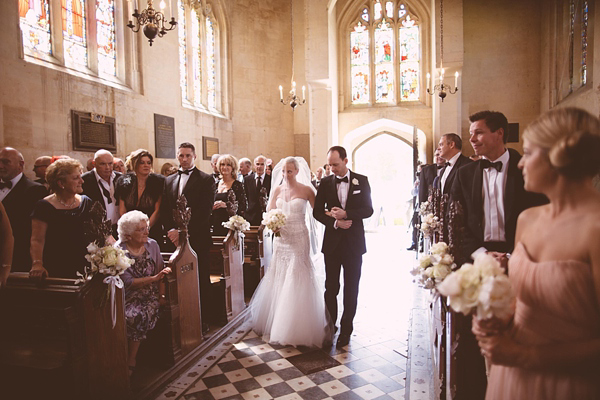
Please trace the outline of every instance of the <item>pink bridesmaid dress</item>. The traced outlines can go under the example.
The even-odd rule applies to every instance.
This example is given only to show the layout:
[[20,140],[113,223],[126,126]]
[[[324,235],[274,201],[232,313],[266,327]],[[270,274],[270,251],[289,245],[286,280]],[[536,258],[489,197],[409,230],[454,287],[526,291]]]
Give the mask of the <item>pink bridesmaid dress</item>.
[[[518,243],[509,264],[509,276],[517,297],[516,309],[513,332],[515,338],[519,343],[527,345],[548,345],[590,340],[600,337],[600,311],[592,277],[591,267],[588,263],[572,260],[537,262],[532,261],[523,244]],[[486,400],[553,399],[600,399],[600,359],[596,368],[573,367],[560,370],[535,370],[493,365],[489,375]]]

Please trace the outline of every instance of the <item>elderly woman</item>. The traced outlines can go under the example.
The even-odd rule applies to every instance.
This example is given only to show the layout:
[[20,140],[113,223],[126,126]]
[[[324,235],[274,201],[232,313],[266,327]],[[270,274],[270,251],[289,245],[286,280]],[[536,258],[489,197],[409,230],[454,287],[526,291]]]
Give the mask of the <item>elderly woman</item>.
[[171,272],[169,267],[164,268],[164,264],[157,241],[148,238],[149,218],[142,212],[135,210],[124,214],[118,221],[118,230],[119,240],[115,245],[127,251],[130,258],[134,259],[134,264],[121,275],[125,285],[125,313],[129,348],[128,363],[131,375],[135,367],[137,354],[141,340],[145,340],[147,332],[155,327],[158,318],[159,300],[164,299],[165,285],[161,280],[163,276]]
[[85,237],[84,223],[89,217],[92,201],[88,196],[81,195],[83,181],[81,176],[83,168],[80,162],[74,159],[59,159],[49,166],[46,172],[46,179],[53,194],[46,197],[37,203],[32,214],[32,231],[30,251],[33,262],[30,272],[30,278],[39,279],[47,276],[76,279],[76,271],[83,271],[84,266],[87,262],[85,258],[88,243]]
[[139,210],[149,216],[150,232],[150,237],[161,243],[162,241],[162,229],[159,218],[159,212],[162,196],[165,177],[152,172],[153,157],[146,149],[139,149],[132,152],[126,159],[126,166],[129,172],[121,176],[116,183],[115,196],[119,209],[120,216],[131,210]]
[[[228,233],[228,229],[223,226],[222,223],[228,221],[231,216],[237,214],[244,217],[247,206],[247,201],[243,183],[237,180],[238,161],[233,155],[225,154],[220,156],[217,162],[217,167],[220,173],[221,178],[218,182],[216,190],[215,201],[213,207],[213,212],[211,218],[211,222],[213,230],[213,235],[223,236]],[[238,207],[236,213],[231,212],[227,207],[227,203],[231,192],[235,195]]]
[[9,219],[1,202],[0,203],[0,289],[7,284],[6,282],[11,269],[13,254],[14,239]]

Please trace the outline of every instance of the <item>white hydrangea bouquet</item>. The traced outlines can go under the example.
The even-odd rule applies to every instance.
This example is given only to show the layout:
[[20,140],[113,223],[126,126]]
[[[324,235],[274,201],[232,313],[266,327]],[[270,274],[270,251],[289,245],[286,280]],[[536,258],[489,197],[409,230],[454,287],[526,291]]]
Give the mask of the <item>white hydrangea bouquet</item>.
[[418,277],[417,281],[422,288],[429,289],[435,289],[452,271],[456,267],[452,255],[448,253],[448,245],[444,242],[440,242],[433,245],[430,250],[430,254],[421,257],[419,261],[419,265],[414,268],[411,272],[412,275]]
[[449,274],[437,288],[440,294],[448,297],[448,303],[453,310],[466,315],[473,313],[480,319],[489,319],[493,317],[505,320],[514,314],[515,296],[508,277],[498,261],[488,254],[483,253],[476,256],[473,264],[465,264],[458,270]]
[[99,273],[105,276],[103,282],[108,285],[107,290],[106,297],[101,299],[100,306],[106,301],[108,296],[110,296],[111,312],[113,327],[114,328],[116,321],[115,287],[123,288],[124,284],[120,277],[135,261],[129,258],[124,250],[110,245],[99,247],[96,242],[92,242],[87,247],[88,254],[85,257],[91,266],[85,266],[83,275],[77,270],[78,279],[76,283],[84,283],[91,280],[95,275]]
[[230,217],[230,218],[227,222],[223,222],[222,224],[225,228],[236,231],[241,232],[248,231],[250,228],[250,223],[247,221],[242,217],[238,215],[235,215]]
[[277,231],[274,236],[278,237],[281,236],[279,231],[286,223],[287,217],[282,210],[278,209],[273,209],[268,212],[263,213],[263,217],[262,224],[268,228],[273,231]]

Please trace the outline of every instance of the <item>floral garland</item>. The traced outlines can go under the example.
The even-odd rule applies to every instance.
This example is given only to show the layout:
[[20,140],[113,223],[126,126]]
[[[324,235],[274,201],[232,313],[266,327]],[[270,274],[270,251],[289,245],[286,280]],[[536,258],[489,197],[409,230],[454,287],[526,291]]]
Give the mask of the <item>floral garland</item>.
[[421,204],[419,210],[419,214],[421,217],[421,223],[418,227],[423,233],[425,237],[432,238],[434,233],[439,232],[442,227],[438,217],[433,214],[432,209],[432,204],[427,201]]
[[418,277],[417,281],[422,288],[429,289],[436,289],[452,271],[456,266],[452,255],[448,253],[448,245],[444,242],[440,242],[435,244],[431,247],[429,255],[422,256],[419,260],[419,265],[412,270],[411,269],[411,274]]

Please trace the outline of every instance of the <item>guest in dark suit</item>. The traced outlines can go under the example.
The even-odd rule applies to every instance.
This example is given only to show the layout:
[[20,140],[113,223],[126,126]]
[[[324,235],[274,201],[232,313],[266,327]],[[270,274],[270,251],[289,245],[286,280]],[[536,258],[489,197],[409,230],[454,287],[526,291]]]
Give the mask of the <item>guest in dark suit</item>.
[[187,141],[179,145],[177,156],[180,166],[178,173],[170,176],[166,180],[161,213],[165,229],[169,238],[175,246],[179,246],[179,235],[178,228],[174,222],[173,215],[179,195],[184,195],[191,210],[191,219],[188,226],[189,241],[192,248],[196,253],[198,257],[201,305],[202,319],[206,328],[205,322],[209,320],[210,314],[210,272],[209,253],[212,242],[210,227],[210,220],[215,194],[215,183],[212,176],[197,169],[194,164],[196,157],[195,146]]
[[220,173],[218,169],[217,164],[220,154],[216,153],[211,156],[211,161],[212,175],[215,182],[216,185],[220,179]]
[[445,160],[445,167],[440,171],[439,180],[439,187],[442,191],[443,194],[450,194],[452,186],[458,170],[463,166],[472,162],[470,159],[462,154],[462,140],[460,136],[454,133],[445,133],[440,139],[438,147],[440,151],[440,157]]
[[[223,226],[223,223],[228,221],[231,216],[236,215],[246,218],[247,202],[244,184],[236,179],[237,163],[237,159],[228,153],[220,156],[217,164],[220,171],[221,179],[216,186],[215,200],[211,217],[212,234],[215,236],[224,236],[228,234],[229,230]],[[235,194],[235,201],[237,204],[237,209],[230,208],[230,196]]]
[[107,150],[101,149],[96,152],[94,156],[94,170],[82,174],[83,184],[83,193],[95,202],[99,202],[106,212],[107,219],[110,219],[113,229],[113,238],[117,238],[116,228],[119,217],[119,209],[115,199],[115,183],[122,174],[113,170],[114,158],[112,154]]
[[244,183],[244,178],[249,175],[252,171],[252,163],[249,158],[243,157],[243,158],[239,159],[238,163],[239,169],[239,175],[238,173],[237,178],[240,182]]
[[316,172],[315,177],[311,183],[317,190],[323,177],[324,171],[325,170],[321,167],[319,167]]
[[24,159],[21,153],[14,148],[6,147],[0,150],[0,197],[9,219],[13,231],[14,241],[14,249],[12,265],[12,271],[25,272],[29,271],[32,263],[30,253],[31,227],[31,214],[37,201],[45,197],[49,193],[43,185],[30,181],[23,173]]
[[260,155],[255,158],[254,163],[256,172],[250,174],[244,178],[244,185],[246,196],[248,203],[248,208],[246,212],[246,219],[250,224],[252,226],[258,226],[261,224],[263,211],[265,212],[267,204],[264,197],[261,192],[261,189],[265,189],[267,197],[271,189],[271,175],[267,175],[265,168],[266,157]]
[[347,166],[348,161],[345,148],[338,146],[333,146],[328,152],[327,158],[332,172],[330,176],[323,178],[316,195],[314,211],[314,217],[325,225],[325,231],[322,250],[324,254],[326,271],[325,294],[326,305],[334,324],[337,320],[337,297],[340,287],[340,273],[343,265],[344,271],[344,294],[343,298],[344,310],[340,324],[341,328],[336,346],[340,348],[348,345],[353,328],[353,319],[356,313],[358,292],[362,261],[362,255],[366,252],[363,219],[370,217],[373,213],[370,186],[367,177],[350,171]]
[[436,149],[434,153],[434,164],[425,165],[421,168],[419,188],[419,203],[421,204],[428,201],[429,191],[430,187],[434,187],[434,179],[440,175],[441,171],[445,164],[445,160],[440,157],[440,150]]
[[34,163],[33,170],[37,178],[39,178],[34,181],[43,185],[48,189],[48,185],[46,181],[45,174],[46,176],[46,170],[51,163],[53,157],[47,156],[41,156],[36,159]]

